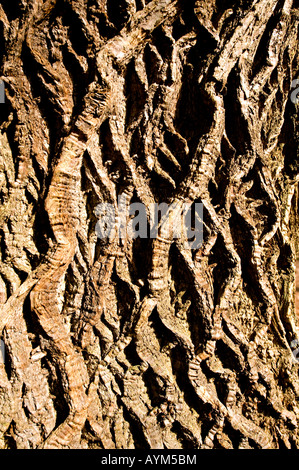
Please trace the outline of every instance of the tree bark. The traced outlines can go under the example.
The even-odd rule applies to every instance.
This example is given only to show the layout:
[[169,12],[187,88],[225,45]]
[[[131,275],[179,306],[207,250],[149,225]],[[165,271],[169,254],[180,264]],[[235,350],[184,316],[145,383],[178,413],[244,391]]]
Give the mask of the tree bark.
[[[298,178],[298,106],[291,96],[293,80],[299,78],[298,29],[299,5],[297,0],[71,0],[2,0],[0,7],[1,77],[5,84],[6,102],[0,105],[0,239],[0,328],[6,353],[0,368],[0,447],[12,449],[59,448],[150,449],[247,448],[299,448],[298,365],[299,328],[295,308],[295,279]],[[110,203],[120,217],[119,196],[126,195],[123,211],[133,202],[142,203],[147,211],[152,203],[203,204],[203,244],[193,250],[180,239],[174,239],[161,233],[155,238],[98,238],[96,208],[101,203]]]

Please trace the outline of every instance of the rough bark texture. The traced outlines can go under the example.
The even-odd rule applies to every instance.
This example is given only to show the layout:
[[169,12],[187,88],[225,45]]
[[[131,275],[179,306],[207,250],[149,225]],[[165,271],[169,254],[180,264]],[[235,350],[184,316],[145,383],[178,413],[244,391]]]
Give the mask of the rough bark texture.
[[[298,364],[294,359],[299,331],[295,308],[295,281],[298,161],[298,109],[290,99],[292,80],[299,78],[298,30],[299,0],[2,0],[0,7],[1,75],[6,87],[6,103],[1,105],[0,160],[0,237],[0,287],[1,303],[0,326],[5,347],[5,362],[0,369],[0,448],[154,448],[299,448],[299,391]],[[100,240],[95,234],[97,203],[108,202],[116,207],[119,194],[127,194],[127,202],[141,202],[148,208],[152,202],[204,203],[204,241],[200,249],[188,250],[182,241],[160,236],[155,239]]]

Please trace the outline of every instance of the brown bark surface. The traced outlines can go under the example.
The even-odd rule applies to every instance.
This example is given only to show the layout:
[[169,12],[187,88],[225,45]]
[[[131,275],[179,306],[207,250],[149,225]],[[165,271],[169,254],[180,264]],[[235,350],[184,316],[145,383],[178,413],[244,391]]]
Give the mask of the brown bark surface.
[[296,287],[295,302],[296,316],[299,320],[299,262],[297,259],[296,264]]
[[[5,361],[0,367],[0,447],[12,449],[61,448],[150,449],[247,448],[299,448],[299,389],[297,353],[299,333],[295,302],[298,161],[298,106],[290,98],[293,80],[299,78],[299,5],[297,0],[2,0],[0,7],[0,73],[6,89],[6,103],[0,105],[0,328],[5,346]],[[126,194],[126,204],[139,201],[148,209],[152,203],[203,203],[204,239],[200,249],[190,250],[181,240],[161,235],[154,239],[100,239],[96,234],[96,206],[106,201],[116,208],[119,195]]]

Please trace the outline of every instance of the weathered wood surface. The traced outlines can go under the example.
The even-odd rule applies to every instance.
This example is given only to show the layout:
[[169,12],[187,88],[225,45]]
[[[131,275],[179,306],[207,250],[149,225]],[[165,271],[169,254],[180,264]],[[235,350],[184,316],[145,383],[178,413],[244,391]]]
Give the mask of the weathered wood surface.
[[[6,349],[5,364],[0,367],[0,448],[298,448],[299,393],[298,364],[295,358],[299,340],[299,319],[295,305],[295,270],[298,222],[298,106],[290,100],[293,80],[299,78],[298,28],[299,6],[296,0],[189,1],[173,0],[2,0],[0,7],[0,73],[6,89],[6,104],[0,104],[0,328]],[[104,202],[112,204],[118,216],[118,196],[126,194],[126,207],[132,202],[177,204],[202,202],[204,207],[204,237],[202,246],[194,251],[162,231],[156,239],[100,240],[96,234],[96,205]]]

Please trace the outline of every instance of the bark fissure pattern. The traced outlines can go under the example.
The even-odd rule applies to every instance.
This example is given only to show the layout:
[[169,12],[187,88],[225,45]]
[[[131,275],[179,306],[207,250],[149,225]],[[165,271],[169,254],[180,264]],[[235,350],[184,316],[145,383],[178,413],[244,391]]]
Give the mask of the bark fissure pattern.
[[[5,83],[6,103],[0,105],[0,239],[0,328],[6,349],[5,363],[0,365],[0,448],[280,448],[298,448],[299,391],[298,368],[293,351],[299,344],[298,321],[294,307],[298,178],[298,106],[290,100],[292,81],[298,78],[299,4],[294,0],[256,0],[221,3],[215,0],[20,0],[13,2],[3,1],[0,6],[1,78]],[[96,233],[96,205],[105,202],[113,205],[118,218],[135,202],[142,202],[148,211],[152,203],[171,203],[179,214],[183,204],[202,202],[204,209],[204,239],[201,248],[192,251],[182,240],[173,240],[162,218],[157,239],[98,239]]]

